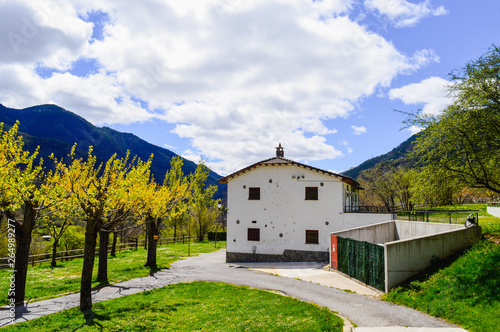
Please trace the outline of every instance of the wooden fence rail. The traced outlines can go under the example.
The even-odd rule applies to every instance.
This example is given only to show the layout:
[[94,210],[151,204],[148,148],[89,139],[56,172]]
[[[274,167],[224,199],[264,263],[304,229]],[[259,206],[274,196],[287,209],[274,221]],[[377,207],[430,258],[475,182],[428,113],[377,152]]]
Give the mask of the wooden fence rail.
[[[60,260],[60,261],[83,257],[83,253],[84,249],[73,249],[75,250],[59,251],[56,252],[56,260]],[[116,251],[120,252],[123,250],[130,250],[135,249],[144,246],[145,239],[141,239],[134,241],[129,239],[128,243],[124,243],[116,244]],[[181,243],[179,242],[185,243],[189,240],[192,240],[197,238],[194,236],[189,237],[185,236],[180,237],[160,238],[156,241],[158,245],[166,244]],[[52,251],[47,253],[40,254],[34,255],[29,255],[29,261],[33,266],[38,263],[52,261]],[[0,258],[0,269],[10,268],[10,265],[8,263],[9,258],[7,257],[5,258]],[[108,253],[112,250],[112,245],[108,245]],[[96,247],[96,251],[95,254],[98,255],[99,251],[99,247]]]

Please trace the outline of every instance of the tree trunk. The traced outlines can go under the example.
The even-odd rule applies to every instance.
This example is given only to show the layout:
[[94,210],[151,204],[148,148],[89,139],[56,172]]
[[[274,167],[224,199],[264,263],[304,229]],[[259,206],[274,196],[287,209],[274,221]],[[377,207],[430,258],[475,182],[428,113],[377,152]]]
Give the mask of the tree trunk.
[[198,239],[199,242],[202,242],[204,239],[203,224],[203,220],[201,216],[200,215],[198,222],[199,226]]
[[14,272],[15,295],[14,297],[16,306],[24,306],[25,291],[27,276],[27,271],[29,263],[29,253],[31,242],[32,230],[36,222],[37,212],[35,209],[35,204],[26,200],[24,210],[23,224],[16,222],[16,258]]
[[56,262],[57,248],[58,244],[58,240],[55,236],[52,250],[52,257],[51,266],[54,267],[55,267],[57,263]]
[[84,313],[92,309],[92,299],[91,295],[92,283],[92,276],[95,256],[95,252],[98,232],[97,227],[97,220],[87,220],[85,237],[85,241],[83,263],[82,274],[81,278],[80,301],[80,310]]
[[101,230],[99,233],[99,238],[100,242],[99,249],[99,255],[98,268],[97,281],[104,282],[108,280],[107,271],[107,253],[109,242],[109,237],[110,233],[105,230]]
[[155,235],[158,235],[158,229],[160,221],[160,219],[156,219],[152,218],[148,221],[147,225],[148,229],[148,243],[149,241],[148,250],[147,261],[145,265],[143,266],[149,267],[153,270],[157,269],[156,251],[157,245],[157,240],[154,239]]
[[116,251],[117,237],[117,232],[115,232],[117,231],[113,232],[113,238],[112,247],[110,255],[113,257],[117,256],[116,255]]

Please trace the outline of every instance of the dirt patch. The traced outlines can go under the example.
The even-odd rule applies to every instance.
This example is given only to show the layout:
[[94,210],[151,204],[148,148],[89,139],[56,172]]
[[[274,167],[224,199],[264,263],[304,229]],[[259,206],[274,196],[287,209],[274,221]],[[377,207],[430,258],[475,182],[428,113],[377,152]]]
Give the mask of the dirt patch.
[[499,245],[500,243],[500,235],[489,234],[485,234],[485,238],[490,241],[496,244],[497,245]]

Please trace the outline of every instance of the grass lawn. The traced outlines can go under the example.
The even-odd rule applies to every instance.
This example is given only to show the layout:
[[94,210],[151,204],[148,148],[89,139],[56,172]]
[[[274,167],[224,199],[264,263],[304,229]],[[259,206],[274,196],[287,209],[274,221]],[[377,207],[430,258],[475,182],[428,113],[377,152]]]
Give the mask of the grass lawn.
[[[42,263],[33,267],[29,267],[28,272],[26,290],[26,299],[33,299],[29,301],[51,298],[64,294],[78,292],[80,289],[80,281],[83,258],[71,260],[62,262],[58,261],[58,266],[54,268],[50,267],[50,262]],[[148,252],[143,248],[138,248],[138,250],[128,250],[117,253],[116,257],[108,257],[108,277],[109,283],[117,283],[123,281],[146,276],[152,271],[144,266]],[[172,263],[187,256],[188,250],[188,244],[176,243],[160,246],[157,250],[157,262],[159,269],[169,268]],[[225,248],[226,242],[218,240],[216,249],[213,242],[191,242],[191,255],[196,255],[199,253],[206,253]],[[0,294],[5,294],[5,296],[0,296],[0,305],[4,305],[8,304],[7,295],[9,286],[7,277],[12,274],[6,270],[0,270]],[[98,257],[96,256],[94,268],[94,281],[97,275]],[[93,287],[100,286],[99,282],[93,281]]]
[[[482,204],[467,205],[461,208],[480,209],[479,218],[479,224],[483,229],[484,239],[477,243],[454,261],[439,267],[420,276],[415,280],[407,284],[394,289],[384,296],[384,300],[404,305],[427,313],[434,316],[443,318],[451,322],[458,324],[471,331],[500,331],[500,223],[500,218],[496,218],[486,213],[486,206]],[[460,207],[454,206],[445,208],[455,209]]]
[[95,313],[94,326],[86,326],[82,313],[76,308],[50,315],[28,322],[17,324],[1,331],[133,331],[329,331],[342,331],[343,320],[327,309],[319,306],[269,292],[241,286],[235,286],[221,283],[201,282],[195,282],[172,285],[154,290],[94,304],[93,309]]

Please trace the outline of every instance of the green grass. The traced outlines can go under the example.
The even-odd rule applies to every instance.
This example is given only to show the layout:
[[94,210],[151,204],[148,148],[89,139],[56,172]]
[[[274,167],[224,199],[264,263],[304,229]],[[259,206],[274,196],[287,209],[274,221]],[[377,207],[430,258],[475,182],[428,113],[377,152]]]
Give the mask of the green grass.
[[500,331],[500,245],[496,244],[489,240],[482,240],[448,266],[443,267],[435,273],[430,273],[404,286],[397,287],[384,296],[384,300],[404,305],[427,313],[434,316],[443,318],[451,322],[458,324],[471,331]]
[[337,331],[342,331],[343,320],[327,309],[319,306],[269,292],[242,286],[235,286],[221,283],[201,282],[194,282],[185,284],[176,284],[154,290],[94,304],[93,310],[95,313],[94,326],[86,326],[82,313],[76,308],[57,313],[5,328],[4,331],[143,331]]
[[[80,289],[80,282],[83,259],[82,258],[62,262],[58,261],[58,266],[54,268],[50,267],[50,262],[40,264],[34,267],[29,266],[26,287],[26,300],[31,299],[30,301],[39,300],[56,297],[64,294],[78,292]],[[108,257],[108,279],[109,283],[117,283],[123,281],[146,276],[153,272],[148,268],[144,267],[147,255],[147,251],[141,247],[136,250],[129,250],[118,253],[116,257]],[[180,243],[159,246],[157,250],[157,264],[160,269],[165,269],[170,267],[172,263],[186,257],[188,252],[188,245]],[[215,250],[213,242],[195,242],[191,243],[191,254],[196,255],[199,253],[207,253],[225,247],[226,242],[218,242]],[[0,294],[5,294],[5,296],[0,296],[0,305],[4,305],[8,304],[7,295],[9,286],[7,277],[12,274],[7,270],[0,270]],[[94,278],[93,287],[101,286],[99,282],[95,281],[97,275],[98,257],[96,256],[94,268]]]

